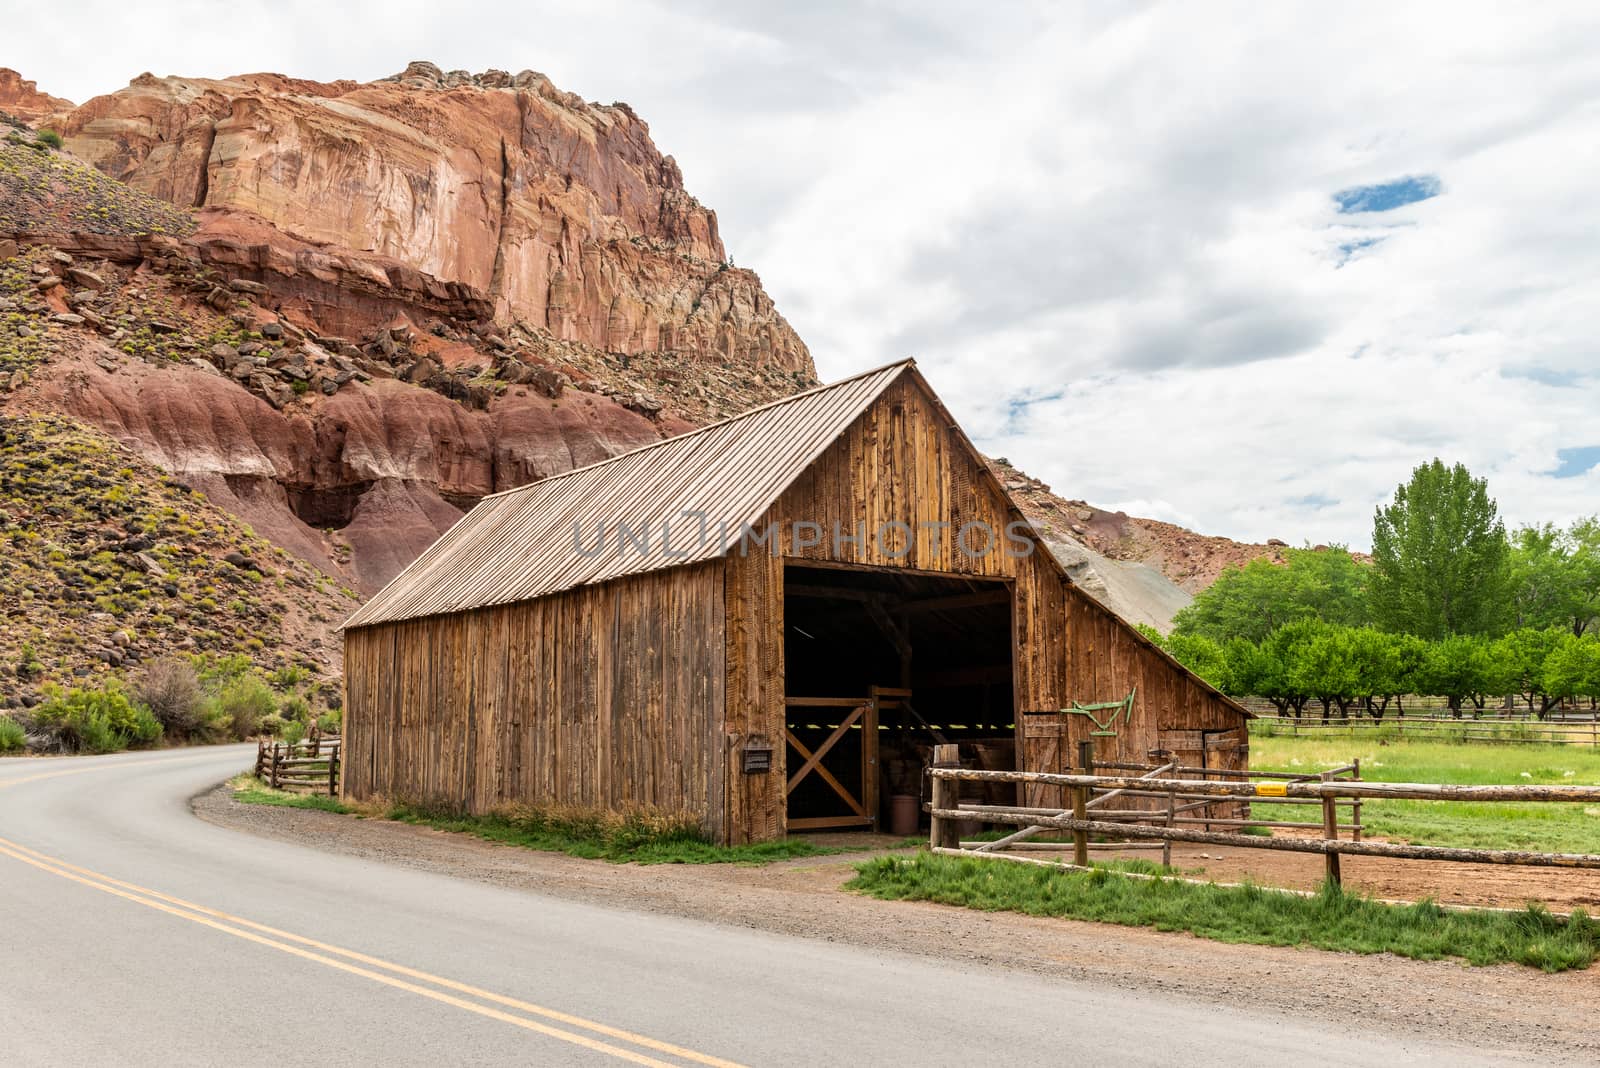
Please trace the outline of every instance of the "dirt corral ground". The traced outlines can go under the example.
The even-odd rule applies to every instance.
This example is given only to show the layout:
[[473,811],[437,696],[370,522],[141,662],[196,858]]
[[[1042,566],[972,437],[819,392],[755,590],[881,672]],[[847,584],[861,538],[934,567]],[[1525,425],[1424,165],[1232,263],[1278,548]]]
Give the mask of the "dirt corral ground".
[[[1430,898],[1442,904],[1520,909],[1533,900],[1561,913],[1582,907],[1592,915],[1600,911],[1600,870],[1522,867],[1353,856],[1341,857],[1342,883],[1347,888],[1384,900],[1415,901]],[[1261,885],[1314,890],[1324,878],[1324,858],[1319,855],[1211,845],[1178,844],[1172,848],[1172,864],[1183,875],[1224,883],[1253,882]],[[1159,853],[1148,851],[1121,853],[1096,850],[1095,859],[1123,856],[1158,860]],[[1053,856],[1048,851],[1028,854],[1041,859]]]
[[[235,802],[225,787],[195,799],[195,810],[203,819],[248,832],[400,865],[618,908],[660,913],[923,956],[966,967],[1011,969],[1090,982],[1112,989],[1155,991],[1208,1003],[1240,999],[1288,1014],[1342,1021],[1402,1044],[1409,1035],[1445,1036],[1530,1063],[1600,1063],[1600,1036],[1587,1009],[1600,997],[1600,969],[1548,975],[1515,964],[1476,969],[1464,964],[1211,942],[1182,934],[862,897],[839,889],[869,852],[807,859],[756,867],[728,865],[622,865],[540,853],[406,824]],[[1321,858],[1249,851],[1250,857],[1224,858],[1227,851],[1212,847],[1176,851],[1175,863],[1220,881],[1244,874],[1243,864],[1266,855],[1283,865],[1283,882],[1311,886],[1320,878]],[[1408,871],[1397,862],[1345,858],[1351,882],[1400,897],[1396,877],[1419,889],[1449,873]],[[1580,894],[1595,895],[1594,877],[1585,873],[1542,872],[1551,886],[1585,880]],[[895,839],[832,836],[824,841],[893,845]],[[1492,903],[1520,905],[1510,887]],[[1453,885],[1477,882],[1457,867]],[[1489,877],[1520,876],[1495,869]]]

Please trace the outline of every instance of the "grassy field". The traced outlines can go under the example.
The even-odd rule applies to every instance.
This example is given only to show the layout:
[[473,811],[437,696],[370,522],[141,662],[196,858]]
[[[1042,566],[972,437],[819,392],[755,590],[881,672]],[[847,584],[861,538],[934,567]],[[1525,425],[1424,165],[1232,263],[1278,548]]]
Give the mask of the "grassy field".
[[1390,953],[1425,960],[1458,957],[1478,966],[1512,961],[1549,971],[1588,967],[1600,949],[1600,925],[1580,912],[1567,921],[1535,907],[1519,912],[1443,910],[1429,901],[1407,906],[1382,904],[1329,885],[1310,898],[1258,888],[1202,885],[1172,879],[1134,880],[1099,871],[1074,873],[1001,861],[923,854],[908,858],[888,856],[863,863],[847,888],[881,899],[926,901],[990,911],[1000,910],[1180,931],[1223,942],[1307,946],[1354,953]]
[[330,797],[269,789],[252,776],[246,775],[233,780],[234,799],[246,803],[313,809],[332,813],[390,819],[534,850],[621,863],[718,863],[763,864],[784,860],[841,853],[852,850],[820,846],[801,838],[732,846],[718,846],[705,841],[695,828],[680,822],[639,814],[623,816],[570,811],[554,812],[531,809],[478,816],[462,816],[403,805],[372,808],[350,806]]
[[[1576,746],[1453,744],[1444,742],[1350,738],[1315,739],[1280,736],[1251,738],[1250,766],[1258,770],[1311,772],[1347,764],[1359,757],[1362,777],[1367,780],[1465,784],[1600,784],[1600,751]],[[1363,820],[1370,835],[1422,844],[1590,853],[1600,852],[1600,805],[1537,803],[1473,803],[1406,801],[1376,801],[1364,803]]]

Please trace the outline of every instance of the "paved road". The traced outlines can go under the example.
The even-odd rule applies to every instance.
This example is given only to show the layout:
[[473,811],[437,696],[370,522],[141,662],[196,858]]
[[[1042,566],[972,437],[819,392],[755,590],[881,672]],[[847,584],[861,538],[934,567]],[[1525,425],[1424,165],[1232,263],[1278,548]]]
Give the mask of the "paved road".
[[665,917],[596,907],[292,846],[215,827],[192,816],[187,799],[243,768],[252,750],[230,747],[60,760],[0,760],[0,1062],[7,1064],[571,1064],[951,1064],[1274,1064],[1311,1057],[1325,1064],[1486,1064],[1470,1050],[1432,1042],[1378,1043],[1320,1024],[996,971],[947,967],[916,958]]

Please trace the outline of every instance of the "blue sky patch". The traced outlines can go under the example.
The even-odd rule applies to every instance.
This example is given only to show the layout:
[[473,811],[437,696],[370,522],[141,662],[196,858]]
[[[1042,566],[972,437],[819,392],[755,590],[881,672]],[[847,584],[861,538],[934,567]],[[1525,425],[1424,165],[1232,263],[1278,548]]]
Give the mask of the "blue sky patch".
[[1581,476],[1600,463],[1600,445],[1559,449],[1557,455],[1559,463],[1553,474],[1555,478],[1569,478]]
[[1572,370],[1557,370],[1540,367],[1512,367],[1501,369],[1502,377],[1526,379],[1549,387],[1566,388],[1578,385],[1583,376]]
[[1340,214],[1351,214],[1388,211],[1437,196],[1441,190],[1441,183],[1437,175],[1420,175],[1405,177],[1378,184],[1352,187],[1334,193],[1333,198]]
[[1342,266],[1347,263],[1359,253],[1378,245],[1386,239],[1381,236],[1348,240],[1338,245],[1340,256],[1337,266]]

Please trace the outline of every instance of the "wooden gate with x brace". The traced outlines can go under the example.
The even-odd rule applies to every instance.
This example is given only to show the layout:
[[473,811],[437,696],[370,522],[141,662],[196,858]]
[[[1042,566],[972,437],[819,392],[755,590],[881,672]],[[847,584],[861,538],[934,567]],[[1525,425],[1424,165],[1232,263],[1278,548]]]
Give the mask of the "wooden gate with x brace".
[[[879,715],[882,710],[898,708],[911,695],[909,690],[873,687],[867,698],[785,698],[791,718],[796,711],[810,710],[842,715],[841,720],[822,743],[813,751],[787,726],[785,732],[788,745],[800,756],[802,763],[789,774],[785,795],[792,795],[798,785],[814,773],[843,801],[849,811],[839,815],[792,818],[787,821],[790,830],[800,830],[875,827],[878,821],[879,799],[878,751]],[[825,758],[852,728],[861,730],[861,759],[859,789],[853,790],[854,783],[840,780],[844,769],[824,766]],[[855,780],[853,772],[845,779]]]

